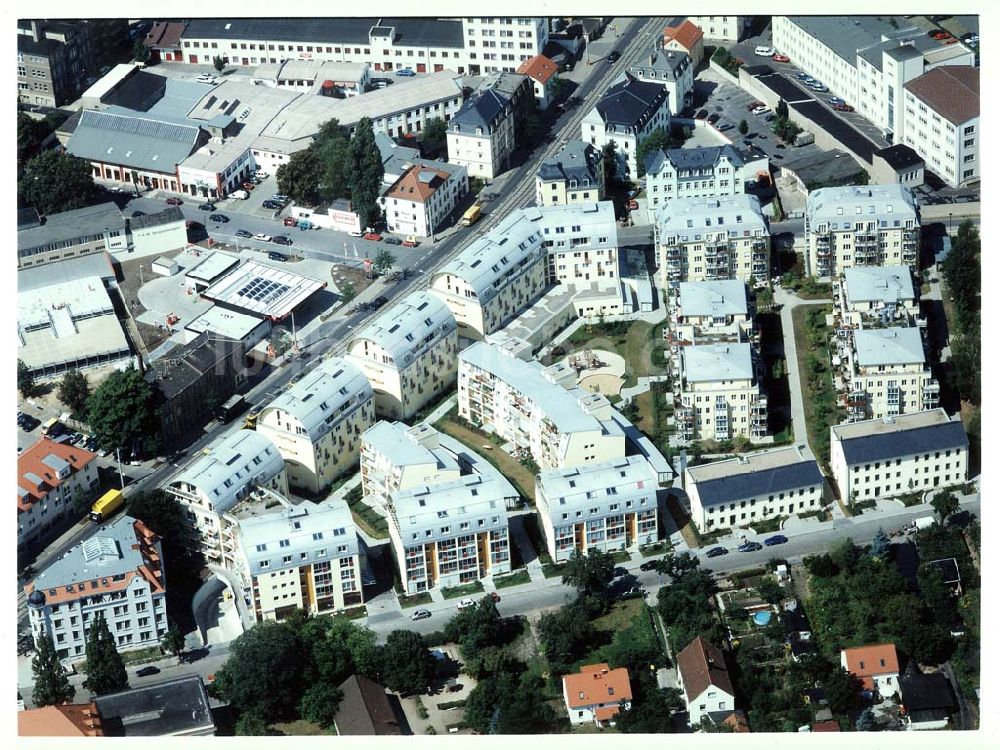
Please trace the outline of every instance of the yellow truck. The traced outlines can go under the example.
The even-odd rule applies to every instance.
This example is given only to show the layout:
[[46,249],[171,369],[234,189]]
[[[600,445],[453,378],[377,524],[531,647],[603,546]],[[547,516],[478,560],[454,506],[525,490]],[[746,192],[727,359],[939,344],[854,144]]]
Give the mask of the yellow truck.
[[466,227],[468,227],[475,223],[481,216],[483,205],[478,202],[469,207],[463,215],[461,219],[461,224]]
[[100,524],[121,507],[124,502],[124,496],[121,490],[117,489],[112,489],[107,492],[93,504],[90,515],[90,519],[93,523]]

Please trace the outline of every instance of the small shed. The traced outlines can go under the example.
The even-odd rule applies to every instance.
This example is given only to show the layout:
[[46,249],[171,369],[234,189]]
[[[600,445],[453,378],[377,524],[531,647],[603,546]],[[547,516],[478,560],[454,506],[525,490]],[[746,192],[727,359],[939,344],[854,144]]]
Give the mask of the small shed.
[[179,271],[179,265],[174,259],[162,256],[153,261],[152,266],[153,273],[163,276],[171,276],[176,275]]

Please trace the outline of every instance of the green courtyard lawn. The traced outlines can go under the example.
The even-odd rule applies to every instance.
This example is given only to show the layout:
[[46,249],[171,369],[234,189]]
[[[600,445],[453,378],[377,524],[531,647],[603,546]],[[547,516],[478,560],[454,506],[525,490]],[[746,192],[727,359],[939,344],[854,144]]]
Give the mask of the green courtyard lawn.
[[494,465],[518,490],[523,497],[528,498],[533,502],[535,497],[535,488],[534,475],[531,470],[494,444],[490,435],[467,425],[458,422],[454,417],[454,412],[435,423],[435,427],[461,442]]
[[793,310],[793,324],[802,394],[809,444],[821,465],[828,468],[830,446],[829,427],[840,423],[841,413],[833,383],[833,374],[828,343],[830,331],[825,324],[825,316],[832,310],[829,305],[800,307]]

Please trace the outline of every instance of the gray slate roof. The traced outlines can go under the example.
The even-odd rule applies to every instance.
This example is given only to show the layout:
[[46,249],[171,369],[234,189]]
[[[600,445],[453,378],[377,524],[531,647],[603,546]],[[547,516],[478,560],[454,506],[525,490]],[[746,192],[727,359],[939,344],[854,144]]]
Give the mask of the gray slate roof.
[[486,89],[472,95],[462,106],[449,122],[449,130],[475,136],[477,129],[481,129],[485,135],[491,132],[509,101],[507,97],[493,89]]
[[17,232],[18,250],[28,249],[54,243],[76,240],[80,238],[102,234],[109,229],[124,231],[124,220],[120,210],[113,201],[54,214],[47,216],[44,224]]
[[197,126],[164,121],[161,117],[154,119],[139,115],[107,111],[85,110],[66,148],[73,155],[89,160],[119,164],[128,167],[173,174],[180,163],[197,147],[201,131]]
[[814,486],[823,483],[823,479],[815,460],[805,460],[797,463],[761,470],[730,475],[698,482],[698,492],[703,507],[719,505],[754,497]]
[[610,87],[597,103],[596,107],[603,121],[608,124],[639,128],[666,100],[666,90],[659,84],[640,81],[627,75],[625,80]]
[[882,460],[950,449],[968,448],[969,444],[968,438],[960,421],[951,421],[944,423],[927,425],[912,429],[889,432],[879,432],[841,440],[847,466]]
[[685,149],[658,150],[646,157],[645,166],[647,174],[656,174],[661,171],[664,165],[669,162],[675,170],[701,170],[714,168],[722,157],[727,157],[737,169],[744,167],[745,160],[731,144],[721,146],[704,147]]
[[[859,15],[818,16],[790,16],[789,19],[809,36],[815,37],[852,65],[856,64],[857,50],[882,42],[882,36],[899,33],[898,28],[893,27],[887,17]],[[901,19],[896,23],[905,27],[913,26],[908,20]]]
[[672,51],[665,51],[657,49],[642,57],[638,63],[628,69],[628,73],[637,78],[644,79],[653,79],[665,81],[675,81],[691,66],[691,58],[686,52]]
[[176,206],[171,206],[163,210],[155,213],[129,219],[130,228],[133,230],[141,229],[173,223],[185,221],[184,216],[180,208]]
[[567,142],[554,157],[544,160],[539,167],[537,175],[541,180],[576,180],[579,186],[584,187],[589,184],[595,186],[599,184],[598,167],[601,157],[600,153],[593,145],[575,139]]

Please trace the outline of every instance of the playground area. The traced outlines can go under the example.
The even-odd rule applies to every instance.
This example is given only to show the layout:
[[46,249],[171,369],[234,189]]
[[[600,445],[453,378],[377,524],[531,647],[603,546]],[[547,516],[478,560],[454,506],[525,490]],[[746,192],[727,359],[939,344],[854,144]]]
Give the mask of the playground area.
[[617,353],[605,350],[591,349],[584,349],[568,356],[565,360],[566,364],[576,372],[578,385],[592,393],[600,393],[608,397],[619,395],[625,381],[626,363],[625,359]]

